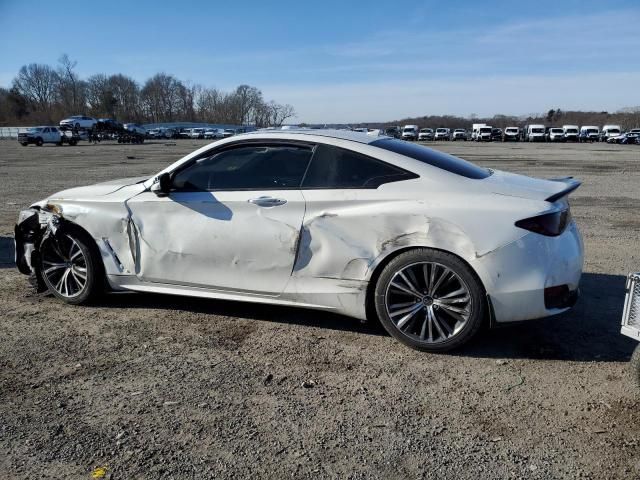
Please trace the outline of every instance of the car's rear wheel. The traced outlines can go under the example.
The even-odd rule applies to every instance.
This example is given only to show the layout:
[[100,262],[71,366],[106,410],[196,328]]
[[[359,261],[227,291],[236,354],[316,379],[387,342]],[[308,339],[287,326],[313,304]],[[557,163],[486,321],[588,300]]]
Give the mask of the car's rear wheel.
[[21,142],[21,145],[24,147],[28,146],[28,142]]
[[419,350],[437,352],[447,351],[459,347],[471,339],[478,331],[484,319],[486,308],[485,293],[480,281],[475,274],[464,262],[454,255],[437,250],[423,248],[406,252],[393,259],[382,271],[375,288],[375,304],[377,315],[387,332],[406,345]]
[[73,232],[60,232],[55,236],[50,236],[43,240],[40,249],[41,264],[40,273],[47,288],[55,296],[69,304],[87,304],[103,290],[103,269],[100,258],[91,248],[90,241],[86,236]]
[[37,138],[35,144],[37,145],[35,146],[41,147],[43,145],[43,141],[42,138]]

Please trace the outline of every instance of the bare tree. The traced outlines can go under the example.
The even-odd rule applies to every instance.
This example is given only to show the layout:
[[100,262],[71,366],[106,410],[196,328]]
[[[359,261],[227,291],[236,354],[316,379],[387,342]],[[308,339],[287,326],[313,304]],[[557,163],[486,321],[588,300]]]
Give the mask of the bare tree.
[[21,67],[18,74],[13,81],[13,86],[19,94],[24,96],[30,102],[34,109],[47,114],[51,114],[51,109],[56,100],[56,87],[58,83],[58,75],[56,71],[48,65],[34,63]]

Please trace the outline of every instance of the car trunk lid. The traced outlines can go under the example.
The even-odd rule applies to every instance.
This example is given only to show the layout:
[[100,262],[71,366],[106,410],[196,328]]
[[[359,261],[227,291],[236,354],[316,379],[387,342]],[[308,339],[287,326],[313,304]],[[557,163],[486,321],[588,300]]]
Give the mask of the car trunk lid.
[[484,180],[488,188],[494,193],[508,196],[547,201],[552,203],[569,194],[580,186],[581,182],[570,177],[550,179],[540,179],[502,171],[495,171],[492,175]]

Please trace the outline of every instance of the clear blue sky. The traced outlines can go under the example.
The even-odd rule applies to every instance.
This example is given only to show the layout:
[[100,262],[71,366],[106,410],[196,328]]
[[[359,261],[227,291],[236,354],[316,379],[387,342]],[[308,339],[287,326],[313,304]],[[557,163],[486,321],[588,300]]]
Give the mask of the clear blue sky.
[[245,83],[261,88],[266,98],[295,105],[300,122],[348,122],[398,119],[410,115],[435,114],[526,114],[551,108],[609,110],[640,104],[640,1],[545,0],[473,1],[280,1],[130,1],[80,2],[0,0],[0,85],[8,86],[21,65],[33,62],[55,64],[63,52],[78,62],[78,71],[83,77],[96,73],[124,73],[141,82],[158,71],[170,72],[183,80],[226,89]]

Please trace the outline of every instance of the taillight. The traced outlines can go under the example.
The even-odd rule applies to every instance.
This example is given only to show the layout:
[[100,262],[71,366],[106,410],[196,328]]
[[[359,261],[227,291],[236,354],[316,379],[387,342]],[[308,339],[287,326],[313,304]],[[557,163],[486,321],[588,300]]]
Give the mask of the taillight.
[[550,213],[528,218],[515,222],[516,226],[530,231],[536,233],[547,236],[557,236],[563,233],[571,219],[569,208],[564,210]]

